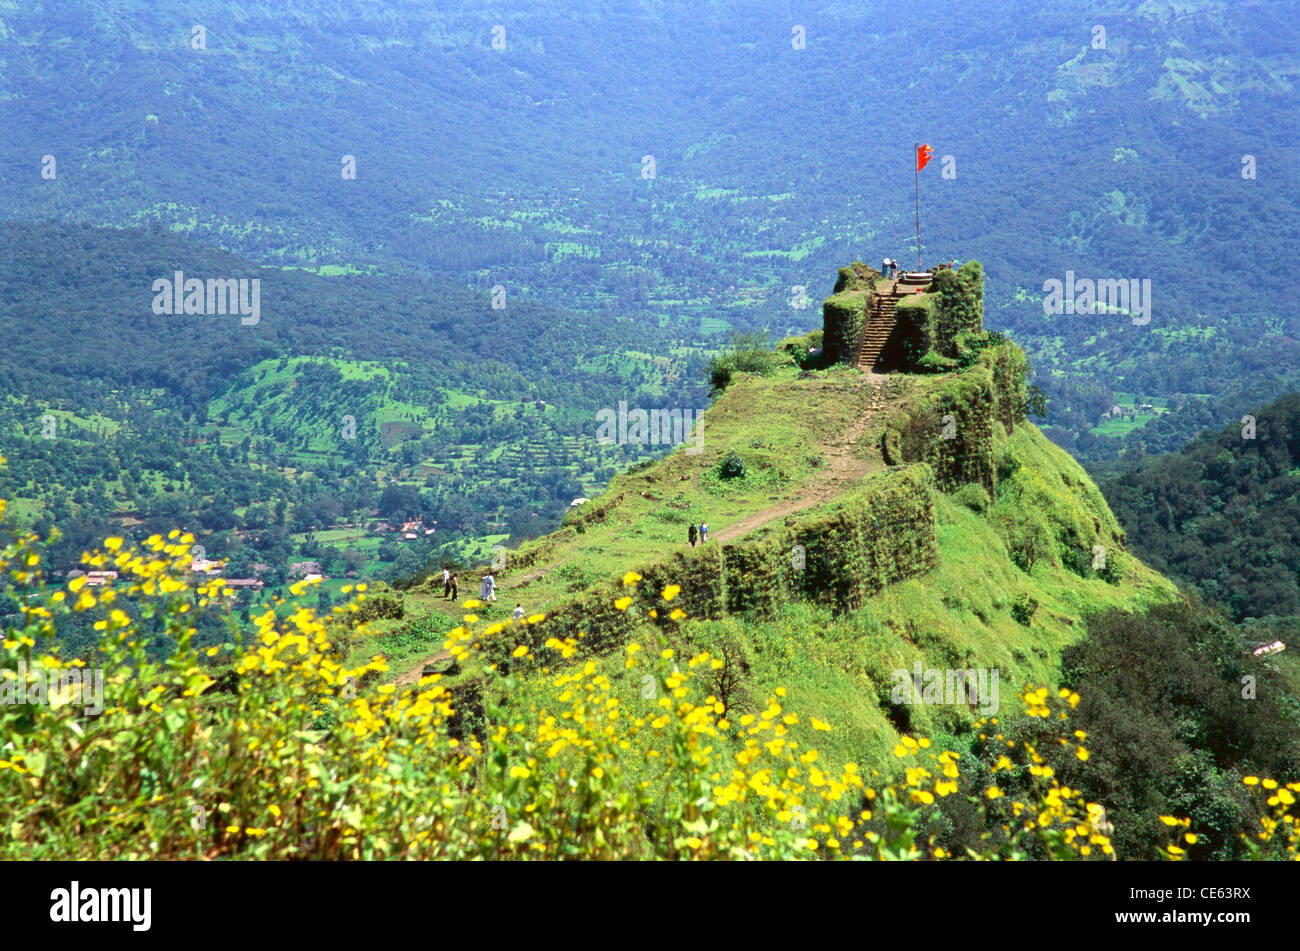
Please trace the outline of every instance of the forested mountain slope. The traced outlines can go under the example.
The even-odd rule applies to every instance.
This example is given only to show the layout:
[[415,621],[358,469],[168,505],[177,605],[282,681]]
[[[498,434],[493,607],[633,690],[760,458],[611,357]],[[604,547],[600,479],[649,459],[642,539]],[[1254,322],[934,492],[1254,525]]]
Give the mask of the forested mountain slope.
[[[570,502],[652,447],[601,444],[596,438],[596,413],[628,399],[646,405],[702,407],[701,358],[654,328],[505,297],[502,305],[446,279],[400,272],[327,275],[258,264],[155,227],[120,230],[77,225],[0,225],[0,448],[11,460],[0,476],[12,505],[10,526],[61,527],[68,569],[94,535],[110,530],[154,531],[183,524],[199,532],[211,556],[269,563],[281,577],[305,533],[368,521],[382,491],[381,516],[439,521],[437,542],[542,531],[554,525]],[[174,281],[177,270],[187,279],[260,282],[257,322],[238,313],[155,314],[155,280]],[[336,561],[332,575],[360,567],[331,546],[317,553]],[[404,569],[419,568],[434,552],[421,537]],[[354,539],[372,562],[379,539],[362,527]]]
[[1101,485],[1110,504],[1127,529],[1135,550],[1155,568],[1197,587],[1206,598],[1224,604],[1237,619],[1300,615],[1300,395],[1293,394],[1258,408],[1222,430],[1207,432],[1178,452],[1152,459],[1139,468]]
[[[936,160],[922,175],[923,240],[927,256],[982,259],[989,274],[989,326],[1016,333],[1051,396],[1050,436],[1089,459],[1113,457],[1121,434],[1099,422],[1115,401],[1168,398],[1176,412],[1141,416],[1173,430],[1127,441],[1167,451],[1208,423],[1296,387],[1298,315],[1274,283],[1300,254],[1297,224],[1296,25],[1288,3],[1130,0],[1117,4],[1016,0],[980,9],[952,0],[892,4],[887,17],[840,2],[793,8],[724,1],[672,12],[647,2],[604,4],[581,25],[541,0],[489,15],[473,4],[243,3],[235,15],[214,20],[133,0],[105,9],[50,3],[0,7],[1,202],[6,216],[127,224],[157,222],[271,264],[400,265],[535,299],[718,335],[729,326],[764,326],[780,335],[803,324],[803,293],[845,259],[912,255],[912,144],[931,142]],[[1151,323],[1137,327],[1119,315],[1044,315],[1043,282],[1077,276],[1151,281]],[[41,178],[45,155],[56,161],[56,178]]]

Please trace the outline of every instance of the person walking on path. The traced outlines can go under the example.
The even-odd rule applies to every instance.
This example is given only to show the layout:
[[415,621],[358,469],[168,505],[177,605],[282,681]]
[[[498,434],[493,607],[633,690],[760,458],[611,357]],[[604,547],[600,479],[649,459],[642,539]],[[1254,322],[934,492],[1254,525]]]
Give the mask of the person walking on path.
[[481,596],[480,600],[495,602],[497,599],[495,595],[495,590],[496,584],[494,576],[490,572],[483,577],[481,587]]
[[702,521],[699,527],[701,545],[707,541],[708,527],[706,522]]
[[521,621],[524,618],[525,612],[521,604],[517,603],[513,613],[513,620],[517,623]]
[[445,567],[443,569],[444,599],[450,596],[451,576],[449,568]]
[[450,577],[450,599],[454,601],[458,599],[458,574],[452,573]]
[[688,533],[688,540],[691,547],[695,547],[697,540],[697,528],[693,523],[689,526]]

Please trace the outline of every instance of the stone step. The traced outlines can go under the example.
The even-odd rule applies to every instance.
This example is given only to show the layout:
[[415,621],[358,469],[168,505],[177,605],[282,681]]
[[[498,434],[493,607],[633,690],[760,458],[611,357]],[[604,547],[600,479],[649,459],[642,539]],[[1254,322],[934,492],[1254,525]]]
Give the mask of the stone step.
[[855,365],[860,369],[870,372],[874,369],[896,325],[896,303],[908,294],[894,291],[877,295],[872,299],[866,324],[861,333]]

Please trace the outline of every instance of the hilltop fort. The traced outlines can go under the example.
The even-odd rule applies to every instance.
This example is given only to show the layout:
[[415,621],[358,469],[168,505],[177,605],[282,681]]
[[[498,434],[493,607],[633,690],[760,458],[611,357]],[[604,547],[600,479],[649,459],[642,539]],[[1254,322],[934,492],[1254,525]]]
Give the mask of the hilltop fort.
[[905,272],[892,279],[860,262],[839,269],[834,291],[823,303],[824,355],[827,362],[853,365],[866,372],[946,372],[966,366],[988,337],[983,328],[983,271],[978,261],[969,261],[956,270],[945,264],[920,272]]
[[[823,308],[824,327],[780,344],[767,370],[735,373],[707,411],[702,441],[614,479],[603,494],[570,513],[558,530],[509,552],[495,572],[501,605],[482,606],[485,616],[502,620],[482,648],[501,670],[559,665],[570,648],[601,663],[630,642],[674,637],[683,618],[725,626],[704,628],[709,644],[739,618],[755,624],[785,616],[852,618],[865,609],[872,619],[873,653],[902,668],[921,658],[921,643],[963,662],[998,667],[1015,679],[1046,676],[1058,651],[1077,636],[1076,618],[1101,605],[1136,605],[1169,597],[1173,587],[1127,554],[1124,533],[1084,470],[1026,421],[1028,361],[1014,342],[982,328],[983,268],[975,261],[889,279],[860,263],[842,269]],[[457,671],[446,652],[420,661],[397,679],[409,685],[433,670]],[[879,711],[901,730],[908,715],[887,702],[886,677],[872,675],[869,690],[885,690]],[[442,590],[436,579],[405,593],[414,611]],[[706,520],[711,526],[708,544],[688,545],[686,527]],[[459,671],[456,692],[472,691],[473,669]],[[840,676],[819,660],[809,682]],[[528,622],[514,624],[506,610],[519,602]]]

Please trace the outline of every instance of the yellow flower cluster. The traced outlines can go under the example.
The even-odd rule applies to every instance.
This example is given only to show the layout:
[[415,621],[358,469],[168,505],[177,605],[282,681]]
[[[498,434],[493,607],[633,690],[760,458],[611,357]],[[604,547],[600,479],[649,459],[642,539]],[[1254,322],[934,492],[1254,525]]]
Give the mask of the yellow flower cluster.
[[[17,538],[0,553],[1,591],[22,605],[21,625],[6,632],[0,659],[27,658],[72,615],[88,612],[102,640],[94,662],[105,669],[105,709],[93,718],[70,705],[0,706],[0,800],[11,820],[0,857],[157,858],[788,858],[949,859],[953,855],[918,832],[947,797],[965,795],[983,811],[983,846],[971,858],[1115,858],[1104,809],[1063,783],[1039,751],[1058,742],[1079,762],[1088,760],[1085,733],[1062,726],[1079,695],[1037,688],[1021,694],[1032,737],[1012,741],[995,718],[977,724],[996,783],[976,785],[964,755],[906,735],[895,746],[897,774],[864,776],[856,762],[837,763],[807,742],[832,730],[827,722],[795,712],[784,688],[775,686],[737,704],[719,684],[724,659],[690,646],[690,629],[646,625],[616,654],[581,651],[582,638],[517,638],[545,615],[480,627],[474,600],[443,646],[462,666],[457,678],[433,674],[405,687],[380,682],[388,667],[382,655],[350,669],[334,641],[365,592],[324,616],[300,605],[275,603],[224,644],[195,650],[199,614],[229,619],[221,580],[194,583],[188,571],[191,537],[177,532],[136,545],[117,537],[82,557],[85,565],[118,571],[117,581],[93,588],[77,578],[61,590],[45,591],[38,538]],[[1295,854],[1298,830],[1292,811],[1300,785],[1246,777],[1267,808],[1257,846]],[[1187,820],[1167,818],[1183,835],[1167,856],[1178,859],[1196,839]],[[660,591],[661,605],[686,602],[677,584]],[[38,659],[51,668],[74,662],[53,655]],[[644,579],[630,571],[622,581],[631,590]]]

